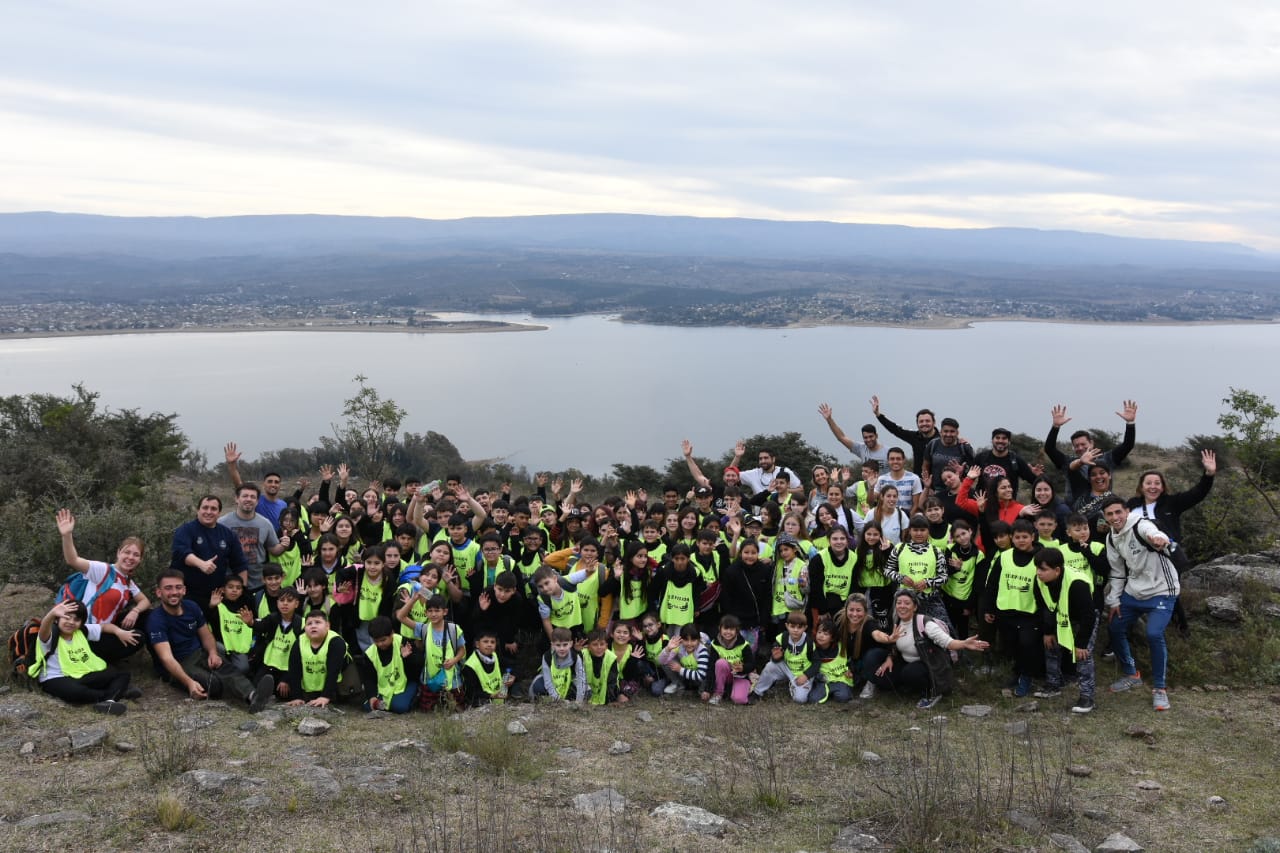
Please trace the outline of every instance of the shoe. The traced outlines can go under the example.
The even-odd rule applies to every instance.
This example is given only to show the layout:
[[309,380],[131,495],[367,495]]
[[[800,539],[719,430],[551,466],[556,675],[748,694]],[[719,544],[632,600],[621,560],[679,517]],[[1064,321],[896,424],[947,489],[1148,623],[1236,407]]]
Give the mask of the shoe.
[[1110,691],[1114,693],[1127,691],[1142,684],[1141,673],[1136,671],[1131,675],[1123,675],[1110,686]]
[[1115,652],[1110,649],[1102,653],[1101,657],[1106,660],[1113,660],[1115,657]]
[[870,700],[875,697],[877,690],[876,685],[873,683],[868,681],[862,689],[859,695],[859,699],[864,700]]
[[249,708],[249,713],[257,713],[264,709],[270,700],[275,688],[275,681],[272,675],[264,674],[258,681],[248,698]]
[[926,710],[931,709],[941,701],[941,695],[935,695],[933,696],[927,696],[919,700],[916,706],[918,710]]
[[383,702],[380,698],[375,696],[369,700],[370,711],[379,711],[384,710]]
[[1081,697],[1071,709],[1071,712],[1075,714],[1086,714],[1091,712],[1095,707],[1095,701],[1091,698]]
[[206,687],[206,697],[210,700],[216,700],[221,698],[223,693],[223,684],[221,679],[217,673],[210,672],[208,678],[208,683]]
[[121,698],[127,700],[137,700],[144,694],[140,687],[131,686],[125,690]]
[[708,703],[710,705],[720,705],[722,696],[718,695],[713,695],[709,698]]
[[1030,694],[1031,688],[1031,679],[1027,676],[1019,676],[1014,687],[1014,696],[1018,698],[1023,698]]
[[1062,692],[1062,688],[1051,685],[1045,685],[1042,689],[1035,691],[1032,695],[1036,698],[1043,699],[1047,699],[1059,697]]
[[127,713],[127,706],[120,702],[113,700],[104,700],[93,705],[93,709],[97,712],[113,716],[119,716]]
[[1156,712],[1170,710],[1170,703],[1166,689],[1157,688],[1152,690],[1153,708]]
[[680,684],[672,682],[668,684],[663,691],[664,694],[669,695],[677,693],[681,688]]

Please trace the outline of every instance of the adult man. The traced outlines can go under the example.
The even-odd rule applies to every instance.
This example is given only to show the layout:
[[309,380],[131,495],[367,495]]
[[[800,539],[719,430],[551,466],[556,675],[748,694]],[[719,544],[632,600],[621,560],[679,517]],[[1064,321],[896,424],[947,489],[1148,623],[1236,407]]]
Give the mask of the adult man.
[[211,494],[199,498],[196,518],[178,527],[173,534],[170,568],[182,573],[185,580],[185,593],[202,607],[208,606],[212,592],[223,585],[228,573],[239,574],[247,580],[247,563],[238,538],[229,528],[217,522],[222,508],[221,499]]
[[[269,472],[265,474],[255,510],[264,517],[275,528],[279,528],[279,516],[287,504],[279,495],[282,478],[278,472]],[[233,487],[238,490],[243,482],[237,465],[242,455],[239,451],[235,442],[229,442],[224,448],[225,460]]]
[[929,441],[924,450],[924,463],[922,469],[922,478],[927,477],[931,479],[933,491],[939,494],[946,492],[946,486],[942,481],[941,472],[949,467],[954,468],[958,462],[964,470],[973,464],[975,456],[971,445],[959,437],[959,424],[955,419],[948,417],[942,419],[938,437]]
[[935,423],[935,414],[930,409],[920,409],[916,415],[917,430],[913,431],[907,430],[897,424],[881,413],[878,396],[872,396],[871,401],[872,410],[878,421],[897,437],[909,443],[912,449],[913,471],[917,476],[922,474],[926,447],[929,441],[939,436]]
[[1022,479],[1031,484],[1043,471],[1043,466],[1030,465],[1010,450],[1011,433],[1007,428],[997,427],[991,431],[991,448],[977,454],[975,462],[982,470],[982,478],[988,481],[997,476],[1003,476],[1009,480],[1014,488],[1014,496],[1016,500],[1018,480]]
[[894,486],[898,493],[897,507],[909,514],[919,512],[923,497],[923,485],[919,476],[905,469],[905,451],[897,446],[890,448],[887,455],[889,470],[880,474],[876,482],[871,503],[879,502],[879,496],[886,486]]
[[257,511],[260,501],[260,494],[256,484],[246,482],[237,487],[235,510],[221,516],[217,522],[233,532],[237,537],[247,562],[247,574],[246,589],[252,595],[262,588],[262,568],[266,562],[267,554],[277,556],[287,550],[290,544],[288,534],[278,538],[272,523]]
[[818,410],[835,438],[855,455],[861,463],[870,460],[878,461],[883,466],[887,466],[887,447],[878,440],[878,431],[873,423],[864,424],[861,428],[862,442],[856,442],[849,438],[834,420],[832,409],[826,402],[819,404]]
[[1180,587],[1177,570],[1165,551],[1170,540],[1154,523],[1137,512],[1131,514],[1122,498],[1114,496],[1103,505],[1103,516],[1110,529],[1106,539],[1106,554],[1111,569],[1105,600],[1108,609],[1112,647],[1123,674],[1111,687],[1112,692],[1126,691],[1142,683],[1129,647],[1128,630],[1140,616],[1145,615],[1145,633],[1151,656],[1153,709],[1157,711],[1167,711],[1170,706],[1166,688],[1167,649],[1164,632],[1173,614]]
[[[770,489],[773,481],[780,472],[787,473],[791,490],[801,493],[802,485],[800,480],[794,472],[776,465],[776,454],[772,448],[762,448],[758,454],[758,467],[741,472],[739,476],[741,484],[745,487],[747,494],[757,494]],[[745,445],[740,441],[737,446],[745,450]]]
[[1071,434],[1070,439],[1075,456],[1069,460],[1057,447],[1057,439],[1060,428],[1070,421],[1065,405],[1055,405],[1051,411],[1052,425],[1044,443],[1044,451],[1053,464],[1067,476],[1067,499],[1069,503],[1089,490],[1089,468],[1100,461],[1113,470],[1129,455],[1135,445],[1137,403],[1131,400],[1125,400],[1121,411],[1116,414],[1126,422],[1124,436],[1120,444],[1111,450],[1104,453],[1097,448],[1090,433],[1084,430],[1079,430]]
[[694,479],[696,485],[710,487],[717,509],[723,509],[724,488],[741,486],[741,474],[738,464],[746,446],[741,442],[736,443],[734,457],[724,469],[722,475],[722,484],[712,483],[709,478],[704,475],[693,456],[693,444],[686,438],[682,443],[682,452],[689,470]]
[[149,613],[147,625],[149,640],[156,660],[174,684],[185,689],[192,699],[218,698],[224,695],[246,702],[251,713],[255,713],[264,707],[274,691],[274,679],[270,674],[263,675],[255,686],[230,666],[224,666],[221,649],[216,644],[201,607],[196,601],[185,598],[186,589],[182,571],[172,568],[161,572],[156,591],[160,606]]

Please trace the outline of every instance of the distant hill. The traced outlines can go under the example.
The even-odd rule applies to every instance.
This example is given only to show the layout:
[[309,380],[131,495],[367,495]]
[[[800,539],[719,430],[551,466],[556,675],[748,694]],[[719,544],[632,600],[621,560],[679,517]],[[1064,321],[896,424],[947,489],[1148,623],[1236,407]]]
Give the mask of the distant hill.
[[0,253],[37,256],[109,254],[173,260],[233,256],[286,257],[345,254],[423,254],[525,250],[753,260],[854,260],[917,263],[973,269],[974,265],[1085,266],[1131,265],[1162,268],[1245,270],[1280,270],[1280,256],[1267,255],[1241,244],[1128,238],[1094,233],[1013,228],[967,229],[913,228],[907,226],[608,214],[587,214],[441,220],[313,215],[236,216],[232,217],[120,217],[38,212],[0,214]]

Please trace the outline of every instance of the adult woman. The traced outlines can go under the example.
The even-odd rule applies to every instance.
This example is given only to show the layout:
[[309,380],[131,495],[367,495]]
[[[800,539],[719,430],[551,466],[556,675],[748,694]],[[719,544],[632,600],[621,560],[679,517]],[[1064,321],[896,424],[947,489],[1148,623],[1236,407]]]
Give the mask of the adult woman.
[[867,671],[863,665],[867,652],[876,647],[871,634],[877,629],[869,614],[869,601],[863,594],[854,592],[848,596],[844,606],[836,616],[837,639],[848,662],[849,668],[854,675],[855,687],[862,682],[861,699],[871,699],[875,694],[875,685],[867,680]]
[[941,695],[933,690],[931,673],[916,646],[915,637],[918,633],[943,649],[950,651],[970,650],[977,652],[985,651],[989,645],[975,635],[963,640],[952,638],[941,623],[917,614],[918,600],[915,591],[900,589],[894,595],[895,622],[892,631],[875,630],[871,637],[881,645],[867,652],[864,663],[869,673],[868,678],[876,687],[902,691],[918,691],[922,694],[916,708],[924,710],[931,708],[941,699]]
[[909,516],[897,505],[899,492],[896,487],[887,484],[879,493],[879,500],[867,515],[867,523],[874,522],[881,532],[881,537],[894,544],[901,542],[901,538],[909,523]]
[[827,489],[831,482],[830,471],[826,465],[818,464],[813,467],[812,472],[813,485],[809,491],[807,501],[807,510],[814,511],[826,498]]
[[828,486],[827,493],[827,503],[831,506],[836,518],[836,523],[845,528],[851,539],[859,535],[865,521],[862,516],[844,503],[844,490],[838,483],[833,483]]
[[[90,644],[94,654],[108,662],[128,657],[143,646],[145,614],[152,604],[133,579],[133,575],[143,558],[144,544],[138,537],[126,537],[118,548],[114,565],[93,561],[79,557],[73,538],[76,518],[65,508],[56,512],[56,521],[61,540],[64,559],[71,568],[84,576],[85,584],[76,597],[87,607],[86,624],[112,624],[136,635],[131,642],[124,642],[115,632],[107,632]],[[66,598],[71,591],[64,587],[59,597]]]
[[1011,525],[1027,507],[1013,499],[1014,492],[1012,482],[1004,475],[996,475],[989,480],[985,491],[971,491],[983,472],[978,466],[972,466],[956,497],[956,507],[977,517],[979,521],[978,547],[986,554],[988,542],[992,540],[989,525],[996,519]]
[[1030,506],[1038,513],[1046,510],[1053,513],[1058,523],[1058,531],[1066,531],[1066,518],[1071,512],[1070,506],[1057,495],[1054,485],[1047,477],[1041,475],[1034,481],[1032,486],[1033,502]]

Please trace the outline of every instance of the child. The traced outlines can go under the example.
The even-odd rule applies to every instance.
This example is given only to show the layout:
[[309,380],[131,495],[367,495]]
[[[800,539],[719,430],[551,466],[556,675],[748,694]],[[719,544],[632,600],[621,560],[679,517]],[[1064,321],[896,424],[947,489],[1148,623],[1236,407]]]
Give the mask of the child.
[[[458,708],[463,705],[465,698],[459,666],[466,655],[465,637],[457,625],[446,620],[448,605],[442,596],[428,593],[420,587],[400,608],[396,614],[401,623],[412,628],[415,639],[421,641],[424,647],[424,661],[419,692],[419,705],[423,711],[433,711],[442,700],[446,707]],[[427,621],[422,623],[411,618],[410,611],[417,602],[424,602]]]
[[1056,547],[1060,545],[1057,535],[1058,522],[1054,513],[1050,510],[1043,510],[1034,517],[1034,524],[1038,538],[1037,543],[1040,548]]
[[329,591],[329,581],[323,569],[316,567],[305,570],[300,580],[300,584],[304,597],[302,604],[302,613],[303,617],[317,611],[324,613],[327,618],[333,604]]
[[533,582],[538,594],[538,609],[544,633],[549,643],[554,629],[561,628],[568,630],[575,641],[584,637],[583,619],[580,600],[576,592],[575,586],[567,579],[562,578],[554,568],[543,564],[533,576]]
[[492,585],[481,589],[475,597],[471,618],[473,632],[487,631],[494,634],[498,642],[497,651],[503,671],[512,670],[516,665],[520,649],[519,635],[528,605],[518,591],[519,581],[514,573],[505,570],[497,575]]
[[1034,526],[1024,519],[1017,519],[1011,527],[1012,550],[1003,551],[991,561],[986,582],[986,602],[984,617],[987,624],[997,624],[1005,648],[1013,651],[1015,657],[1013,691],[1015,697],[1021,698],[1030,694],[1032,677],[1042,668],[1042,632],[1034,594],[1036,535]]
[[806,616],[802,611],[787,614],[784,632],[777,635],[771,651],[771,659],[764,668],[752,691],[756,697],[761,697],[776,683],[784,681],[788,682],[792,699],[801,705],[806,703],[813,686],[813,680],[819,671],[819,664],[815,655],[812,640],[808,637]]
[[417,689],[417,684],[409,678],[405,660],[412,654],[412,644],[394,630],[395,626],[389,617],[379,614],[369,622],[368,628],[371,644],[364,651],[369,676],[363,679],[366,699],[363,706],[365,711],[386,710],[396,714],[403,714],[411,710]]
[[689,546],[680,541],[669,547],[668,563],[658,569],[650,584],[650,599],[658,604],[660,619],[670,632],[677,632],[682,625],[693,624],[696,607],[705,589],[705,582],[691,566]]
[[751,646],[742,635],[740,619],[728,613],[720,621],[717,637],[710,644],[708,675],[703,687],[702,699],[712,705],[719,704],[726,691],[736,705],[748,705],[752,683],[749,677],[754,675],[755,659]]
[[229,574],[222,587],[212,592],[206,618],[216,641],[220,643],[226,652],[224,665],[247,677],[249,670],[249,656],[253,642],[253,627],[255,619],[249,598],[245,594],[244,582],[239,575]]
[[835,625],[831,618],[824,616],[817,624],[814,630],[814,652],[819,665],[819,671],[816,684],[809,694],[807,700],[811,704],[825,703],[829,698],[841,703],[847,703],[853,699],[854,678],[847,658],[837,638]]
[[891,616],[893,588],[889,579],[883,571],[893,546],[884,536],[879,523],[870,519],[864,526],[860,539],[854,553],[856,563],[855,578],[855,588],[863,591],[869,602],[869,614],[874,622],[881,627],[887,627]]
[[969,618],[973,615],[972,601],[976,566],[981,555],[972,540],[974,527],[966,520],[958,518],[951,526],[952,543],[946,552],[949,569],[948,577],[942,588],[943,599],[951,624],[955,627],[956,636],[968,637]]
[[1080,694],[1076,705],[1071,708],[1074,713],[1085,714],[1093,710],[1095,702],[1094,645],[1098,621],[1093,606],[1092,584],[1084,577],[1069,577],[1064,574],[1064,561],[1062,552],[1056,548],[1045,548],[1036,553],[1035,559],[1037,580],[1034,592],[1039,614],[1044,620],[1046,689],[1035,695],[1051,698],[1060,694],[1062,686],[1061,652],[1070,652],[1075,662]]
[[937,497],[931,496],[923,500],[922,509],[927,521],[929,533],[928,537],[930,544],[942,551],[946,551],[952,540],[951,526],[945,520],[945,506]]
[[254,595],[254,611],[256,619],[262,619],[275,612],[279,595],[284,585],[285,573],[279,564],[269,563],[263,567],[262,572],[264,587]]
[[803,619],[809,591],[809,577],[807,560],[802,556],[804,552],[798,540],[792,534],[782,533],[778,537],[775,545],[778,556],[774,571],[773,607],[772,612],[775,623],[783,623],[789,614],[799,614]]
[[98,640],[102,634],[110,634],[130,645],[138,642],[136,635],[108,622],[85,626],[88,611],[84,603],[77,600],[67,600],[55,605],[43,618],[40,624],[35,662],[28,672],[29,676],[35,678],[44,691],[71,704],[91,704],[96,712],[112,715],[122,715],[128,710],[121,700],[140,697],[141,690],[129,686],[130,676],[128,672],[108,668],[105,662],[90,650],[89,643]]
[[353,602],[343,608],[344,639],[355,652],[363,653],[373,643],[368,626],[376,616],[391,616],[395,608],[395,589],[398,578],[385,570],[385,549],[380,545],[366,547],[361,554],[362,564],[356,568],[356,577],[353,588],[355,594]]
[[575,646],[573,635],[569,629],[561,627],[552,628],[549,639],[550,650],[543,655],[540,672],[531,685],[530,692],[533,697],[544,696],[580,705],[585,701],[588,689],[585,669],[580,652]]
[[328,618],[323,611],[313,610],[306,616],[303,632],[304,636],[296,642],[290,656],[288,676],[290,700],[287,704],[294,706],[326,707],[337,700],[339,687],[347,659],[347,645],[338,634],[330,629]]
[[648,669],[645,662],[645,649],[643,643],[633,644],[633,637],[639,638],[626,622],[618,621],[609,630],[609,636],[612,641],[610,648],[619,664],[620,689],[623,695],[629,697],[636,695]]
[[274,678],[276,695],[283,700],[289,699],[288,671],[290,658],[298,638],[302,633],[302,621],[297,612],[302,603],[302,596],[295,588],[283,588],[276,600],[277,611],[256,622],[254,628],[254,649],[260,660],[261,670],[257,675],[269,674]]
[[651,691],[654,696],[662,695],[668,683],[665,673],[658,660],[670,639],[664,631],[659,616],[652,611],[645,614],[641,621],[641,641],[645,650],[646,673],[642,681]]
[[707,676],[710,656],[709,651],[702,641],[701,635],[693,624],[686,624],[679,627],[678,637],[672,639],[659,657],[659,664],[669,672],[669,682],[663,692],[669,695],[684,689],[688,690],[701,691]]
[[595,629],[587,635],[587,654],[583,660],[588,688],[590,692],[590,704],[598,706],[628,702],[628,697],[621,692],[620,669],[617,657],[609,647],[609,639],[605,630]]
[[476,632],[475,649],[463,664],[462,673],[466,703],[467,707],[476,707],[492,703],[499,704],[504,702],[515,679],[509,670],[503,671],[497,654],[498,638],[494,630],[482,628]]

